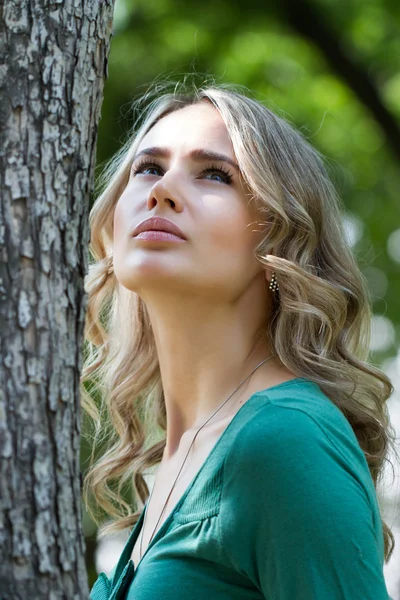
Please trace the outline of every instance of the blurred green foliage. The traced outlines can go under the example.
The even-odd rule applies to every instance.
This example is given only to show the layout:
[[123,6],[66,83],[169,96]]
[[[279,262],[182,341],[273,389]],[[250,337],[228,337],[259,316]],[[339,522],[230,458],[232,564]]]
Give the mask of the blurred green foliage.
[[[204,0],[200,3],[190,0],[116,0],[109,66],[98,136],[97,166],[108,159],[120,146],[132,122],[129,118],[129,105],[157,78],[181,79],[186,72],[213,75],[217,81],[245,86],[270,108],[285,117],[305,134],[314,146],[326,156],[332,177],[348,212],[350,229],[355,242],[353,248],[361,268],[368,280],[375,314],[385,316],[392,330],[391,342],[385,343],[373,356],[377,364],[397,353],[400,337],[400,247],[400,235],[389,236],[400,227],[399,188],[400,184],[399,157],[391,147],[382,125],[369,110],[366,94],[340,78],[317,44],[296,32],[287,17],[288,0],[282,3],[252,1]],[[400,38],[398,31],[400,4],[391,0],[310,0],[308,7],[325,18],[341,51],[365,73],[376,87],[383,105],[398,121],[394,129],[400,126]]]

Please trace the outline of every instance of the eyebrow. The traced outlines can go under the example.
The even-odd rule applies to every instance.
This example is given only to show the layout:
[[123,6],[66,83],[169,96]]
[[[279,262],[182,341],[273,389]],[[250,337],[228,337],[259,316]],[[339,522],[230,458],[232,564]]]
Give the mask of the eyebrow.
[[[197,162],[211,161],[226,162],[240,172],[240,169],[237,163],[225,155],[223,154],[203,149],[193,149],[188,155],[188,157]],[[160,158],[170,158],[171,152],[168,148],[160,147],[150,147],[141,151],[134,157],[133,161],[144,155]]]

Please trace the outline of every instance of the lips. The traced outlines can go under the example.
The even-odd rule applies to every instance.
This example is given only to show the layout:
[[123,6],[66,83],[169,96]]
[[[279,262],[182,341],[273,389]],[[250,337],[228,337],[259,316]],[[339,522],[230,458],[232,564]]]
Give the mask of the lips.
[[171,233],[185,240],[187,239],[181,229],[174,223],[168,219],[159,217],[152,217],[145,220],[138,224],[135,228],[132,235],[134,237],[140,233],[146,231],[162,231]]

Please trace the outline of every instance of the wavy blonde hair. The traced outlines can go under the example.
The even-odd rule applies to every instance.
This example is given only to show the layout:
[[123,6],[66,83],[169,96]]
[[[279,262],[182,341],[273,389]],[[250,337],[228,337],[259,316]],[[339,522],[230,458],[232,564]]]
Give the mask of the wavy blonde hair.
[[[319,153],[289,123],[256,100],[238,91],[238,87],[216,84],[186,89],[184,81],[172,91],[153,89],[136,102],[140,115],[120,150],[106,165],[98,182],[101,190],[90,212],[90,263],[84,286],[88,295],[85,330],[84,362],[81,379],[82,404],[95,429],[85,432],[93,447],[83,484],[84,502],[97,525],[99,517],[92,509],[96,508],[115,519],[101,530],[100,536],[134,526],[150,493],[144,475],[146,470],[160,463],[165,445],[166,411],[156,347],[146,306],[139,296],[120,285],[113,272],[113,213],[119,197],[127,184],[132,160],[143,137],[160,118],[176,110],[200,102],[209,102],[218,110],[226,125],[243,178],[253,192],[250,201],[256,201],[261,223],[268,224],[268,232],[254,252],[260,263],[273,269],[279,283],[266,333],[273,344],[273,350],[285,366],[296,375],[314,381],[347,418],[365,455],[375,487],[381,479],[390,448],[395,449],[395,433],[390,423],[386,402],[393,391],[392,383],[380,369],[368,363],[372,310],[367,286],[346,239],[340,202]],[[386,563],[392,554],[395,542],[391,530],[382,519]],[[98,445],[101,449],[99,458],[94,457]]]

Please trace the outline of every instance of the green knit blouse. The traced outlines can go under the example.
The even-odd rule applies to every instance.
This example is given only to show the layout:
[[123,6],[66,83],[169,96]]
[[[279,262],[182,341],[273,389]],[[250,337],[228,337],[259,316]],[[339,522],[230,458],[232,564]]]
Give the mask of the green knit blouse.
[[253,394],[232,418],[188,487],[154,537],[137,566],[130,557],[141,528],[147,502],[109,578],[101,572],[91,591],[90,600],[389,600],[383,573],[384,555],[384,540],[377,496],[364,454],[350,425],[342,413],[313,381],[300,377]]

